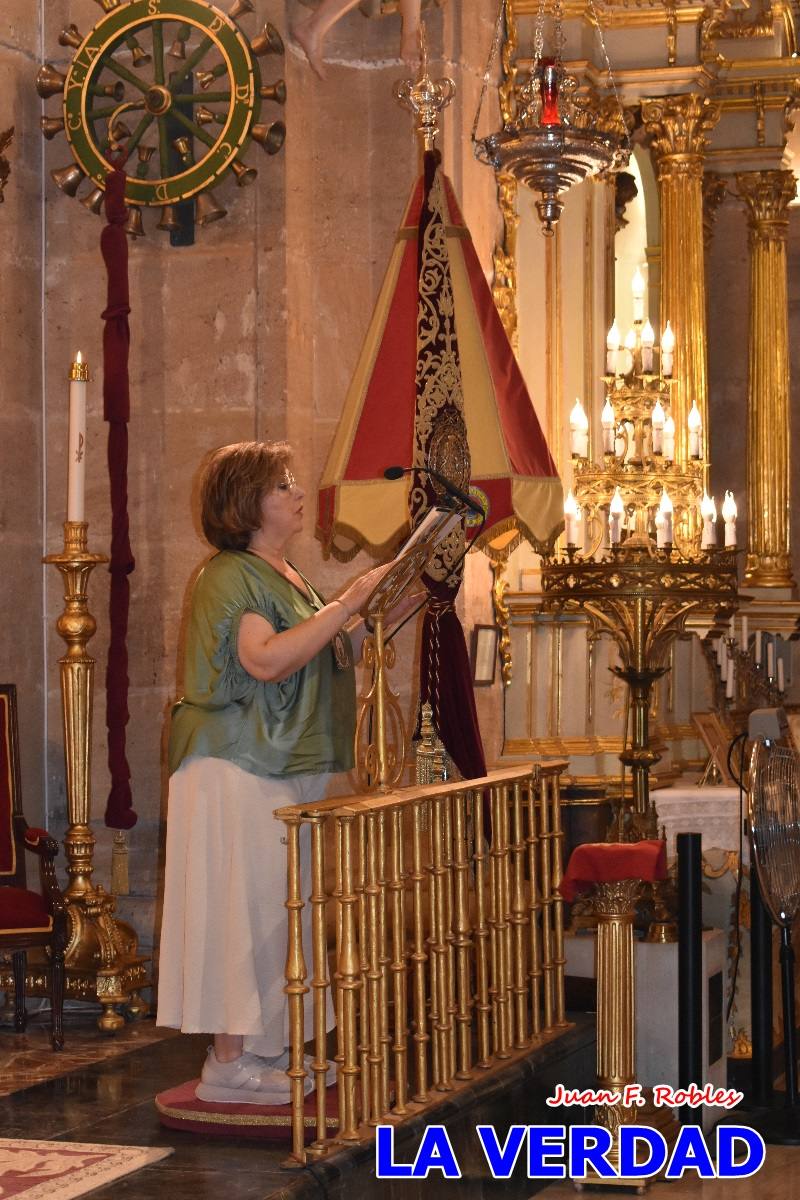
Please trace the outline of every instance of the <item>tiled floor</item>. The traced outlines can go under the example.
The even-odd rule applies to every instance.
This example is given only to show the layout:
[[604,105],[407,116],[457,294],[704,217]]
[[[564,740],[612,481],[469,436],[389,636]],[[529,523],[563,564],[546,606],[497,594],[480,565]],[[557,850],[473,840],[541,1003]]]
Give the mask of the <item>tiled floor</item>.
[[[67,1050],[58,1056],[48,1050],[46,1025],[37,1019],[23,1038],[0,1028],[0,1134],[4,1136],[173,1147],[176,1153],[134,1175],[92,1193],[93,1200],[212,1200],[287,1200],[301,1191],[310,1198],[329,1195],[325,1182],[313,1168],[305,1172],[287,1172],[280,1168],[286,1149],[237,1138],[209,1139],[160,1127],[152,1099],[157,1092],[196,1075],[204,1055],[206,1037],[175,1036],[155,1028],[152,1019],[130,1025],[112,1039],[98,1034],[90,1020],[72,1015],[67,1030]],[[731,1189],[740,1200],[800,1200],[800,1148],[768,1147],[766,1165],[756,1176],[739,1182],[686,1180],[654,1185],[652,1191],[679,1200],[723,1200]],[[407,1185],[409,1200],[445,1200],[463,1195],[502,1195],[507,1185],[488,1181],[480,1188],[469,1174],[485,1174],[476,1157],[461,1183],[441,1181],[433,1175],[427,1182]],[[374,1178],[371,1156],[348,1176],[347,1191],[357,1200],[361,1171]],[[559,1183],[538,1194],[542,1200],[575,1200],[572,1185]],[[396,1191],[405,1196],[405,1185]]]

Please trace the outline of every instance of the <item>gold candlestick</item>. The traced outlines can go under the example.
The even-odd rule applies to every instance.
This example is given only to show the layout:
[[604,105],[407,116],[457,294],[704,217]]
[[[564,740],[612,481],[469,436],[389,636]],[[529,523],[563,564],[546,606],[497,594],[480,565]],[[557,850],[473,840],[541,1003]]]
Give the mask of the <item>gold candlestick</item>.
[[[124,1018],[114,1008],[124,1003],[130,1016],[144,1015],[148,1007],[138,995],[138,989],[151,984],[145,969],[146,957],[138,956],[138,937],[130,926],[114,918],[115,900],[92,880],[95,839],[91,830],[91,740],[94,661],[86,647],[96,630],[96,622],[87,605],[88,579],[96,564],[108,562],[107,556],[88,553],[87,522],[67,522],[64,526],[64,550],[59,554],[46,556],[43,561],[54,564],[62,574],[65,606],[55,625],[68,648],[59,661],[61,684],[69,825],[64,841],[67,862],[68,940],[65,962],[66,998],[100,1002],[103,1009],[97,1027],[110,1033],[124,1025]],[[29,995],[45,994],[43,971],[33,968],[27,984]]]

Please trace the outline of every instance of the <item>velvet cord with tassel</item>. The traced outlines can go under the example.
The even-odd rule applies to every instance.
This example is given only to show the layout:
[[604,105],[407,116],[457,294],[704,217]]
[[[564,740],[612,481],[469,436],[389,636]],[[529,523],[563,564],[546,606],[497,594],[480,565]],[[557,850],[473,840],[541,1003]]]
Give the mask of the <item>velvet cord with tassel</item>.
[[109,610],[110,636],[106,676],[106,720],[108,735],[108,764],[111,777],[111,786],[105,813],[105,825],[118,829],[130,829],[138,820],[133,808],[130,771],[126,751],[126,731],[129,718],[128,701],[129,684],[127,638],[129,610],[129,576],[135,566],[129,536],[127,477],[128,451],[128,423],[130,412],[128,361],[130,340],[129,324],[128,243],[124,227],[127,217],[125,201],[126,175],[120,167],[114,167],[106,178],[105,208],[107,223],[101,234],[101,248],[108,276],[107,306],[103,314],[103,382],[104,418],[108,423],[108,463],[111,505],[110,597]]
[[[424,193],[418,233],[419,302],[417,320],[417,416],[430,411],[431,397],[436,396],[437,411],[428,434],[418,431],[414,442],[425,455],[425,465],[433,466],[428,457],[440,422],[464,426],[460,365],[452,299],[452,286],[444,229],[428,230],[436,222],[443,226],[441,211],[430,196],[435,186],[443,188],[439,153],[435,151],[424,154]],[[463,564],[451,572],[444,564],[440,579],[424,574],[423,581],[432,598],[426,609],[422,631],[420,673],[420,703],[430,703],[437,732],[463,778],[481,778],[487,771],[477,715],[468,653],[461,623],[455,611],[455,601],[463,579]],[[437,499],[429,478],[420,472],[414,475],[414,495],[425,493],[427,505],[414,514],[414,524]],[[463,440],[466,446],[466,430],[463,426]]]

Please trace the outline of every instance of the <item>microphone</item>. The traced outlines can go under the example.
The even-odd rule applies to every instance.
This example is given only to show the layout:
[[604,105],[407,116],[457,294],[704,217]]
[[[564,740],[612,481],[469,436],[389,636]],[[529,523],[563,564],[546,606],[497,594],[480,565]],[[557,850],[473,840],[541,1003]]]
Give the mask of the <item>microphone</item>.
[[441,484],[450,497],[457,499],[464,506],[484,520],[486,515],[482,507],[468,494],[439,472],[425,467],[417,467],[405,468],[395,465],[385,469],[383,473],[386,479],[395,480],[400,478],[407,473],[411,473],[416,470],[427,474]]

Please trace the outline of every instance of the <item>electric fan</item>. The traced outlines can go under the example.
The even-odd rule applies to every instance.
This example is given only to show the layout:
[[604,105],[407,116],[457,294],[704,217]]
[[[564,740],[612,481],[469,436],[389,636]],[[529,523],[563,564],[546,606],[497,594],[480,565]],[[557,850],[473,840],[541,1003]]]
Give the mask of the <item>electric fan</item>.
[[784,1112],[772,1114],[754,1123],[766,1141],[783,1144],[800,1144],[800,1115],[797,1108],[797,1080],[794,979],[794,953],[791,937],[793,924],[800,908],[800,758],[794,749],[758,738],[753,745],[750,763],[749,813],[753,862],[764,902],[773,920],[780,929],[781,944],[780,953],[786,1093]]

